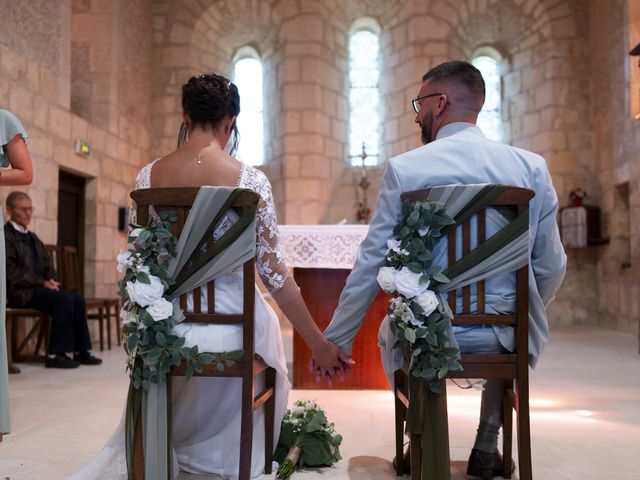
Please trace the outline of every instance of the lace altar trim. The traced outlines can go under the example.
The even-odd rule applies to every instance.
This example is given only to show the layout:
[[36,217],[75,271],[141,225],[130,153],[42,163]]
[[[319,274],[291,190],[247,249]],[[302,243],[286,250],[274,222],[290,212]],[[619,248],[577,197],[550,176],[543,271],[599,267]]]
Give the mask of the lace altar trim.
[[368,232],[368,225],[280,225],[280,245],[287,263],[290,267],[309,268],[351,269],[355,261],[358,248]]

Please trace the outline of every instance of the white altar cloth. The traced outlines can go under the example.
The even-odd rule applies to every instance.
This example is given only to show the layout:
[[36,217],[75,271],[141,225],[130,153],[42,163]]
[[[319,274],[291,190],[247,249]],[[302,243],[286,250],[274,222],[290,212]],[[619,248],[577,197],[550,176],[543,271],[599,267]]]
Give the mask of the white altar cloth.
[[352,269],[355,262],[357,250],[360,244],[364,239],[368,230],[368,225],[353,224],[345,225],[279,225],[279,244],[285,259],[289,267],[303,268]]

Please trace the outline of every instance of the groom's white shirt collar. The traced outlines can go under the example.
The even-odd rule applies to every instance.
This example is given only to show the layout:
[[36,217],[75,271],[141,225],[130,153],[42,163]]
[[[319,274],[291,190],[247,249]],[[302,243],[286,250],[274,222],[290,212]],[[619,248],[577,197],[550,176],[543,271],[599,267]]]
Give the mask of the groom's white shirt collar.
[[29,230],[13,221],[10,221],[10,222],[14,228],[16,230],[19,232],[24,234],[29,233]]
[[454,122],[444,125],[438,132],[436,136],[436,140],[448,137],[463,131],[467,131],[471,133],[480,135],[484,137],[482,130],[476,125],[468,122]]

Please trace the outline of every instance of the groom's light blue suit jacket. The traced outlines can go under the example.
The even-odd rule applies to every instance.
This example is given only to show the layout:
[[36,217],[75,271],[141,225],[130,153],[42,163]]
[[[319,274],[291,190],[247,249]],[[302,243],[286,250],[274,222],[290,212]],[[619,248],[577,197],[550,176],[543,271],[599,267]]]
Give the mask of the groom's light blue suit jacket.
[[[346,353],[351,354],[352,343],[373,300],[378,292],[377,274],[384,261],[387,250],[386,240],[392,237],[393,228],[401,218],[401,193],[409,191],[443,185],[488,183],[512,185],[533,189],[535,195],[530,204],[529,334],[529,365],[534,366],[548,340],[548,328],[546,308],[553,299],[563,279],[566,268],[566,257],[562,246],[556,221],[558,201],[544,158],[531,152],[487,139],[478,126],[468,123],[458,122],[446,125],[439,131],[436,141],[390,159],[384,173],[375,211],[367,236],[360,246],[353,269],[348,278],[332,321],[323,334]],[[515,273],[508,273],[489,278],[486,282],[486,314],[511,313],[515,312]],[[512,327],[493,327],[501,343],[512,352],[515,348],[515,340]],[[435,249],[435,264],[447,266],[446,242],[440,242]],[[491,235],[499,228],[488,220],[486,234]],[[475,304],[472,289],[472,309]],[[473,248],[477,239],[472,239]]]

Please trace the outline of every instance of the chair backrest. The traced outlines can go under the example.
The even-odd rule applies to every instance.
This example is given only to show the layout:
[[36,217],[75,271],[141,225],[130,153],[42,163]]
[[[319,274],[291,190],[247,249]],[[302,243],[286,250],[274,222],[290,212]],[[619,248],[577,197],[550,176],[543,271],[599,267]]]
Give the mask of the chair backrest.
[[60,268],[60,251],[57,245],[45,244],[44,247],[48,255],[50,264],[56,271],[61,277],[62,275]]
[[[471,313],[471,284],[462,288],[462,313],[456,315],[456,290],[449,292],[448,299],[449,305],[454,313],[452,324],[457,325],[479,324],[484,325],[514,325],[516,332],[516,351],[522,354],[519,363],[526,365],[528,354],[528,264],[516,271],[516,306],[514,314],[492,315],[486,315],[485,311],[486,299],[485,284],[484,280],[477,282],[477,313]],[[515,187],[509,187],[487,207],[478,213],[476,225],[478,245],[486,240],[486,208],[496,207],[511,209],[517,215],[528,212],[530,199],[535,195],[533,191],[525,188]],[[468,255],[471,250],[472,224],[470,217],[459,226],[462,230],[462,256]],[[448,264],[453,265],[456,260],[456,251],[457,247],[456,228],[451,228],[442,232],[447,236]],[[410,201],[427,200],[431,189],[425,189],[403,193],[401,199]],[[466,365],[464,372],[450,372],[450,376],[474,378]],[[497,362],[499,357],[509,357],[510,361],[515,363],[516,355],[496,355],[493,360]],[[468,360],[476,355],[463,356],[463,364]]]
[[82,294],[83,290],[83,283],[80,274],[77,249],[73,246],[63,246],[61,249],[61,269],[59,273],[61,277],[63,287],[67,290],[75,293]]
[[[253,361],[254,350],[255,259],[251,258],[243,264],[243,305],[242,314],[220,314],[215,312],[215,280],[193,290],[193,312],[187,312],[187,293],[179,296],[180,305],[186,317],[183,323],[212,324],[241,324],[243,328],[243,361]],[[153,188],[133,191],[130,196],[136,202],[137,210],[137,224],[146,226],[149,222],[149,208],[153,207],[157,214],[161,215],[165,212],[178,218],[175,222],[171,222],[171,230],[174,235],[179,238],[199,189],[198,187],[186,187],[182,188]],[[248,209],[255,208],[260,197],[256,192],[245,191],[230,204],[229,208],[241,214]],[[205,309],[201,304],[202,287],[207,289],[207,304]],[[214,242],[213,235],[208,235],[206,241],[206,250],[213,248]],[[196,251],[193,255],[199,255],[200,251]]]

